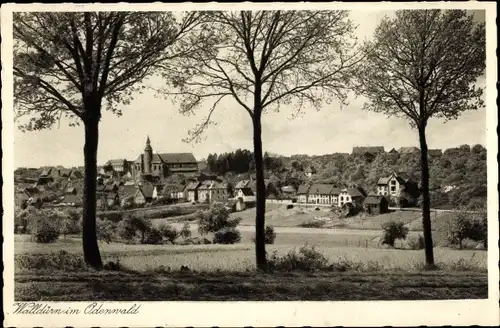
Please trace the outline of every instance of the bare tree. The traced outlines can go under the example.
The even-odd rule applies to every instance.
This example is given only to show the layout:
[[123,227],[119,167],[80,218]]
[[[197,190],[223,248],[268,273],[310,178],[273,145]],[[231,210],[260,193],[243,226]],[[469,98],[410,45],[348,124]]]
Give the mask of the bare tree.
[[[197,23],[197,14],[188,14],[178,23],[173,13],[137,12],[83,12],[77,13],[27,12],[14,14],[14,85],[16,113],[20,128],[24,131],[50,128],[62,118],[67,118],[72,126],[83,123],[85,134],[84,158],[83,247],[85,261],[94,268],[101,269],[102,263],[96,237],[96,190],[98,131],[102,108],[121,116],[117,105],[130,103],[132,96],[143,88],[142,83],[158,64],[189,52],[191,47],[179,40]],[[20,122],[22,116],[30,117],[28,121]]]
[[407,118],[412,126],[418,130],[420,144],[421,184],[423,199],[422,211],[426,261],[427,265],[434,265],[433,245],[431,229],[429,183],[428,149],[425,132],[428,121],[432,118],[456,119],[463,111],[475,110],[483,106],[482,96],[483,90],[475,85],[478,78],[485,72],[485,25],[477,22],[463,10],[403,10],[397,11],[394,19],[385,18],[376,29],[373,41],[366,44],[365,49],[367,57],[361,66],[358,76],[359,84],[358,92],[370,101],[363,107],[368,110]]
[[185,114],[191,113],[205,102],[211,102],[208,115],[204,121],[190,132],[188,140],[199,139],[200,135],[210,124],[212,114],[224,98],[229,97],[247,113],[253,124],[253,139],[257,188],[256,199],[256,260],[258,269],[266,270],[267,266],[265,247],[265,193],[261,120],[264,113],[284,107],[292,107],[297,113],[304,109],[307,105],[319,109],[323,102],[329,103],[335,98],[343,104],[346,99],[347,89],[355,62],[353,57],[349,53],[354,43],[352,32],[354,28],[346,11],[235,11],[231,12],[209,12],[205,14],[204,24],[200,25],[204,48],[179,67],[177,76],[168,81],[179,89],[177,95],[181,98],[180,111]]

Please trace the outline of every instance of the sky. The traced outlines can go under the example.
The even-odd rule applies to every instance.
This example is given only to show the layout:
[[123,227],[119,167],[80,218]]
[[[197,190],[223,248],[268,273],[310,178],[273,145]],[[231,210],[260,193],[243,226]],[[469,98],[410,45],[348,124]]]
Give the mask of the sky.
[[[213,115],[214,126],[210,126],[199,143],[186,143],[181,140],[188,136],[188,131],[202,121],[208,111],[208,105],[192,116],[183,116],[171,101],[157,98],[151,93],[138,94],[130,104],[122,107],[123,116],[119,117],[104,111],[100,125],[98,163],[103,165],[108,159],[123,158],[134,161],[144,149],[146,137],[150,136],[153,152],[192,152],[199,161],[211,153],[227,152],[240,148],[252,149],[252,124],[247,113],[233,101],[226,101]],[[338,152],[351,152],[353,146],[384,146],[386,150],[407,146],[418,146],[418,132],[411,128],[406,120],[361,110],[365,99],[350,97],[348,106],[341,108],[334,103],[325,106],[319,111],[311,109],[298,117],[291,118],[292,112],[284,108],[278,113],[267,113],[262,117],[263,134],[263,150],[283,155],[302,154],[317,155]],[[14,149],[16,167],[36,167],[52,165],[61,165],[67,167],[83,165],[83,150],[84,138],[83,127],[69,127],[65,121],[49,130],[23,133],[16,129]],[[448,148],[466,144],[486,144],[486,108],[475,111],[463,113],[459,119],[445,123],[438,119],[431,119],[427,129],[427,141],[430,148]],[[358,25],[356,32],[358,39],[369,38],[382,18],[392,12],[368,12],[353,11],[350,18]],[[484,85],[484,76],[478,83]]]

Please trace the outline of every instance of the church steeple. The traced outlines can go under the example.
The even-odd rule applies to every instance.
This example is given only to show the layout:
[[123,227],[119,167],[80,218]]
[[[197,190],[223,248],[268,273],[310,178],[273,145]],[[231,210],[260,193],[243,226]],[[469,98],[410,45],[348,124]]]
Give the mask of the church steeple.
[[150,140],[149,136],[147,136],[146,145],[144,151],[144,174],[151,174],[152,163],[153,151]]

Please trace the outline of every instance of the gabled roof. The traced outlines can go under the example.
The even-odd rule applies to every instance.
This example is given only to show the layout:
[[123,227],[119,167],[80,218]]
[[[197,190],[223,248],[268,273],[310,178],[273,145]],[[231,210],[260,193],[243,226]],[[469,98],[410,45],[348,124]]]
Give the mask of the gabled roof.
[[52,170],[52,168],[48,168],[44,169],[40,175],[40,177],[46,177],[50,175]]
[[118,197],[117,193],[113,192],[108,192],[108,194],[107,192],[105,196],[106,198],[107,199],[116,199]]
[[419,148],[415,147],[402,147],[397,151],[400,153],[406,154],[419,152],[420,151]]
[[197,182],[192,182],[187,185],[186,189],[189,190],[194,190],[198,188],[200,184],[200,183],[196,181]]
[[154,154],[153,155],[152,162],[155,163],[163,162],[166,163],[184,163],[197,164],[197,160],[196,159],[192,153],[156,153]]
[[242,191],[243,195],[248,196],[254,196],[254,195],[253,191],[249,188],[241,188],[241,193]]
[[242,180],[240,181],[236,184],[235,189],[248,188],[250,183],[250,180]]
[[330,195],[334,195],[338,196],[340,194],[341,190],[340,188],[334,187],[330,190],[330,194],[329,192]]
[[346,190],[348,194],[352,197],[362,197],[363,195],[360,190],[359,190],[356,188],[347,188]]
[[79,171],[78,170],[74,170],[70,173],[69,177],[72,178],[76,178],[78,179],[83,178],[83,174]]
[[139,188],[139,189],[141,193],[142,193],[145,198],[152,198],[154,189],[154,187],[152,184],[146,183]]
[[76,188],[74,187],[68,187],[66,190],[67,193],[72,193],[76,192]]
[[297,194],[307,194],[308,190],[309,190],[309,186],[307,185],[300,185],[298,189]]
[[124,185],[119,188],[118,192],[120,196],[120,198],[125,198],[129,196],[133,196],[136,192],[139,189],[134,185]]
[[180,184],[168,184],[164,186],[163,185],[162,193],[164,194],[168,194],[174,192],[183,192],[185,188],[185,186]]
[[382,177],[381,179],[380,177],[377,183],[377,185],[387,185],[388,181],[389,183],[390,177]]
[[330,194],[331,191],[333,187],[333,185],[327,184],[312,184],[309,190],[309,194]]

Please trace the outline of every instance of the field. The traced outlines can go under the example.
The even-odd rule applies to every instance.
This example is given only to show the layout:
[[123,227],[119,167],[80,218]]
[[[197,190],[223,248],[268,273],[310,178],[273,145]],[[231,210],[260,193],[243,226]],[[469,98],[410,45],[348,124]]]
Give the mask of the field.
[[[287,210],[282,206],[271,204],[267,209],[271,213],[266,219],[267,223],[274,225],[277,236],[275,243],[266,247],[269,254],[283,255],[306,244],[315,247],[328,261],[342,266],[346,272],[276,272],[272,274],[258,274],[255,269],[255,252],[252,240],[254,233],[253,221],[254,208],[234,214],[242,217],[242,224],[238,228],[242,234],[241,243],[233,245],[151,245],[112,243],[99,243],[104,262],[119,262],[122,267],[121,271],[95,272],[91,270],[68,272],[56,269],[52,270],[17,268],[15,296],[20,300],[130,300],[299,300],[418,299],[479,298],[487,296],[487,252],[480,250],[457,250],[436,246],[435,253],[438,271],[424,270],[424,252],[420,250],[410,250],[405,242],[398,242],[395,249],[382,248],[378,242],[381,235],[380,225],[387,220],[402,220],[410,226],[419,220],[417,212],[395,212],[377,216],[344,220],[342,226],[333,227],[330,221],[327,229],[303,228],[297,225],[316,216],[328,215],[328,212],[310,210],[298,213],[299,209]],[[77,236],[62,237],[54,244],[35,244],[28,235],[15,235],[15,258],[26,256],[40,257],[62,251],[80,256],[82,250],[81,239]],[[185,220],[174,218],[152,219],[154,226],[166,221],[179,229]],[[445,214],[432,217],[439,230],[446,218]],[[192,235],[197,236],[197,223],[191,222]],[[286,211],[291,215],[280,217],[281,211]],[[439,232],[434,231],[435,240],[439,240]],[[182,272],[181,266],[189,268],[188,272]],[[416,228],[411,234],[421,234]]]

